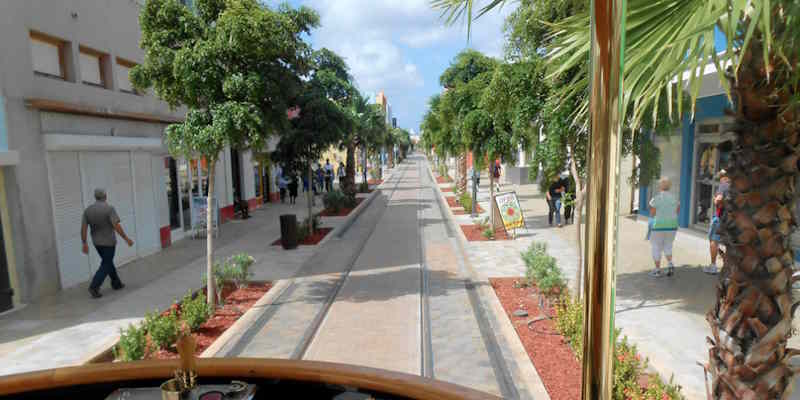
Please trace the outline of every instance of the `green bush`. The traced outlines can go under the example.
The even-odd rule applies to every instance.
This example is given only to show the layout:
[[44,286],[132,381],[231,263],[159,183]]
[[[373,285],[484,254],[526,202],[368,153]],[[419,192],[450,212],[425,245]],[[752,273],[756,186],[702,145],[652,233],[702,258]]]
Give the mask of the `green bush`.
[[[684,399],[680,386],[674,383],[671,377],[669,382],[664,382],[657,374],[649,375],[646,389],[641,387],[639,378],[647,373],[647,361],[639,355],[635,346],[629,343],[627,337],[620,338],[620,331],[616,329],[615,334],[613,399],[618,400],[645,400]],[[583,356],[583,327],[584,307],[581,302],[573,299],[568,294],[562,294],[561,299],[555,306],[556,312],[554,320],[556,329],[568,342],[579,359]]]
[[370,192],[369,185],[367,182],[361,182],[359,185],[359,190],[358,188],[359,193],[368,193]]
[[183,299],[181,303],[181,319],[184,321],[191,331],[195,331],[213,314],[213,309],[208,304],[203,295],[197,295],[193,298],[191,293],[188,293]]
[[485,238],[489,239],[493,239],[495,235],[494,229],[487,227],[487,228],[483,230],[482,234]]
[[561,297],[560,301],[555,303],[555,316],[554,321],[557,331],[568,341],[578,359],[582,358],[583,352],[583,329],[584,309],[583,304],[579,301],[575,300],[565,292]]
[[543,293],[548,294],[565,289],[565,283],[562,272],[558,267],[555,259],[548,254],[546,244],[539,242],[533,242],[528,250],[521,254],[523,260],[526,265],[526,278],[529,284],[535,283]]
[[472,210],[472,197],[467,193],[462,193],[459,198],[459,203],[467,212],[471,212]]
[[180,329],[178,318],[173,309],[168,315],[160,315],[156,312],[146,315],[145,320],[145,325],[148,333],[152,341],[158,348],[167,349],[176,342]]
[[121,361],[134,361],[143,359],[146,351],[146,331],[144,327],[130,324],[127,329],[120,329],[120,339],[116,346],[114,346],[112,350],[115,358]]
[[479,230],[484,231],[490,228],[489,220],[488,216],[484,218],[479,218],[473,219],[473,223],[476,225]]
[[302,223],[298,223],[297,228],[297,241],[301,242],[310,236],[312,231],[311,227],[313,227],[314,232],[319,229],[321,225],[320,216],[316,215],[310,220],[311,226],[309,226],[309,220],[307,217]]
[[337,213],[343,209],[349,208],[353,208],[355,205],[355,197],[347,196],[342,192],[338,190],[332,190],[331,192],[327,192],[323,197],[323,201],[324,207],[328,210],[332,211],[333,213]]
[[[254,258],[246,253],[241,253],[231,257],[228,263],[232,266],[231,277],[232,281],[240,288],[246,286],[253,274],[250,270],[250,268],[255,262]],[[314,218],[318,220],[318,217]]]

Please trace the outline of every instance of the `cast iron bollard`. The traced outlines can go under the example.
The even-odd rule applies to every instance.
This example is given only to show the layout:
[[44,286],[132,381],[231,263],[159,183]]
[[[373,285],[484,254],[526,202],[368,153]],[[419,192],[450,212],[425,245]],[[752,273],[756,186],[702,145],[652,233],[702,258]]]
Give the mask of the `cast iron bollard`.
[[286,214],[284,215],[280,215],[281,241],[282,247],[285,249],[294,249],[298,246],[297,237],[297,219],[295,214]]

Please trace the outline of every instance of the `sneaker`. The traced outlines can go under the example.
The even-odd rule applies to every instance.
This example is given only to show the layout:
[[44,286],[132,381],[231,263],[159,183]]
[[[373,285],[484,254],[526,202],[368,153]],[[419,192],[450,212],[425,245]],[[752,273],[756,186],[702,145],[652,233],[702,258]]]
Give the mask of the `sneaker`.
[[717,265],[711,264],[713,265],[710,265],[703,267],[703,272],[707,274],[714,275],[718,274],[718,270],[716,266]]
[[102,295],[97,288],[89,288],[88,290],[91,296],[91,297],[96,299],[102,297]]
[[652,277],[659,278],[663,276],[663,273],[661,269],[659,268],[655,268],[648,273],[648,275]]
[[674,265],[669,265],[667,268],[666,276],[670,277],[674,275]]
[[113,290],[120,290],[125,288],[127,286],[123,283],[121,282],[117,285],[112,285]]

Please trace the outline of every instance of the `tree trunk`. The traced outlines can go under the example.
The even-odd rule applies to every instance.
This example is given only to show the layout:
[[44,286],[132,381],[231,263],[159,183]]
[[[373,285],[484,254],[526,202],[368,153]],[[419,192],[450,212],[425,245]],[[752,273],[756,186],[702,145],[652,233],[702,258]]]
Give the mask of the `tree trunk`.
[[[309,230],[312,235],[314,233],[313,220],[313,190],[311,190],[311,186],[309,184],[309,189],[306,193],[307,198],[308,214]],[[312,173],[312,169],[311,164],[309,161],[307,168],[308,177],[310,183],[311,182]]]
[[467,161],[466,152],[462,152],[459,156],[458,161],[458,186],[461,192],[466,191],[467,181],[466,182]]
[[572,211],[576,232],[577,244],[576,248],[578,257],[578,261],[576,271],[576,289],[575,298],[579,300],[582,296],[582,280],[583,258],[583,252],[581,228],[582,210],[584,193],[583,186],[577,171],[577,167],[575,163],[574,157],[570,157],[570,171],[575,183],[575,205]]
[[363,163],[362,168],[363,182],[367,183],[368,181],[368,152],[366,144],[365,146],[364,144],[362,153]]
[[346,173],[344,178],[344,182],[340,182],[341,190],[346,194],[350,195],[355,196],[356,191],[355,184],[355,144],[349,143],[346,150]]
[[716,303],[706,316],[711,328],[708,369],[711,373],[713,397],[717,399],[782,399],[794,380],[790,360],[797,352],[786,348],[792,327],[792,319],[795,305],[792,293],[794,254],[789,242],[796,223],[793,211],[796,201],[794,186],[797,176],[800,111],[780,112],[795,93],[777,90],[785,83],[777,74],[767,79],[762,57],[762,44],[753,39],[751,46],[743,51],[738,81],[730,80],[735,97],[735,107],[737,141],[729,165],[725,167],[731,180],[730,192],[725,196],[720,228],[721,243],[725,246],[724,264],[719,277]]
[[213,235],[214,231],[213,226],[213,214],[215,211],[213,205],[215,182],[215,172],[216,158],[208,158],[208,188],[207,205],[206,226],[207,270],[206,268],[207,286],[207,302],[213,309],[216,300],[215,293],[217,283],[214,278],[213,269],[214,260]]
[[[630,204],[630,209],[629,213],[633,215],[635,203],[634,201],[635,199],[635,191],[636,191],[638,187],[633,187],[635,186],[631,185]],[[631,168],[632,173],[636,173],[636,155],[632,152],[631,156],[632,160],[632,170]],[[631,179],[633,178],[632,176]]]
[[494,166],[494,162],[490,160],[489,167],[489,172],[490,194],[489,210],[490,220],[490,226],[494,231],[495,225],[495,221],[494,208],[494,174],[493,170]]

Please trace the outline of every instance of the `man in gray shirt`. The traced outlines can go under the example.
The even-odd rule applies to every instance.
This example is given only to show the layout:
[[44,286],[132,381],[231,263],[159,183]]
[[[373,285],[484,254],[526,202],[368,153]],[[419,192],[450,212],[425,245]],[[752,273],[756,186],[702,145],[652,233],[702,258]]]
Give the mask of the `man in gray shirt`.
[[132,246],[134,242],[126,234],[120,224],[120,219],[114,208],[106,202],[107,196],[103,189],[95,189],[94,194],[96,201],[84,211],[82,218],[81,236],[82,242],[82,252],[88,255],[87,232],[88,228],[91,228],[92,241],[101,259],[101,263],[90,284],[89,291],[93,298],[98,298],[102,296],[98,290],[105,280],[106,276],[110,276],[113,289],[118,290],[124,288],[124,284],[120,281],[113,261],[116,247],[116,234],[118,234],[127,242],[128,246]]

